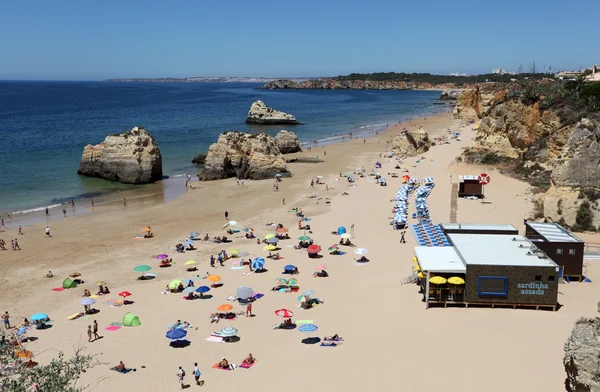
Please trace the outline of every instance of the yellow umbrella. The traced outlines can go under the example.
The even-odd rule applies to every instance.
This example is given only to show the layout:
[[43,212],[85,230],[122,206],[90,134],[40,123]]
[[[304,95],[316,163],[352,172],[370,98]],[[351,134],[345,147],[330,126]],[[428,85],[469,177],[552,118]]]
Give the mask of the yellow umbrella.
[[264,250],[267,251],[273,251],[277,249],[277,247],[273,245],[268,245],[264,247]]
[[196,265],[197,263],[197,262],[193,260],[190,260],[186,262],[185,261],[184,265]]
[[240,253],[241,252],[237,249],[232,249],[228,252],[232,255],[235,255]]
[[449,284],[460,285],[465,284],[465,280],[463,278],[454,276],[455,277],[451,277],[447,280]]
[[412,257],[412,259],[410,259],[414,262],[417,262],[417,258],[416,257]]
[[435,276],[431,278],[430,279],[429,281],[434,284],[444,284],[448,281],[446,279],[440,276]]
[[271,233],[266,235],[265,234],[265,239],[270,239],[275,237],[275,235]]
[[414,265],[413,268],[415,271],[421,271],[421,269],[419,265]]
[[417,275],[417,277],[422,279],[424,278],[424,274],[421,272],[420,271]]
[[176,279],[169,283],[168,287],[170,288],[168,289],[177,289],[181,283],[182,284],[183,284],[182,280]]

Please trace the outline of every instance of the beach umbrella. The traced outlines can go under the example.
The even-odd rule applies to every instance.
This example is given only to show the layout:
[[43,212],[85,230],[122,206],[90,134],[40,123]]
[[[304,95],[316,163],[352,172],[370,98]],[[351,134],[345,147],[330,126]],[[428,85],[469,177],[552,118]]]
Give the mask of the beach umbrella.
[[223,229],[227,228],[227,227],[236,225],[239,223],[236,221],[232,221],[234,220],[227,222],[223,227]]
[[211,282],[215,283],[220,281],[221,279],[221,277],[217,275],[209,275],[207,279]]
[[346,233],[343,234],[342,235],[341,233],[340,238],[345,239],[351,239],[351,238],[350,234]]
[[81,275],[81,273],[76,272],[74,273],[69,274],[69,277],[73,278],[78,277],[82,276]]
[[310,245],[307,250],[309,252],[307,253],[315,254],[319,253],[321,250],[321,246],[320,246],[316,244],[312,244],[314,245]]
[[421,269],[419,265],[414,265],[413,268],[415,271],[421,271]]
[[312,324],[302,324],[298,329],[298,331],[302,333],[307,333],[309,338],[310,338],[310,333],[315,331],[319,329],[318,328],[316,325]]
[[186,288],[181,292],[187,294],[188,294],[196,291],[197,289],[195,287],[191,286]]
[[278,309],[280,310],[276,310],[275,313],[276,315],[285,318],[290,318],[294,316],[294,313],[291,311],[287,309]]
[[126,291],[123,291],[118,294],[118,295],[124,298],[125,298],[132,295],[130,292]]
[[284,278],[277,278],[276,277],[275,282],[280,285],[285,285],[287,284],[287,280]]
[[159,260],[167,259],[168,257],[168,255],[166,254],[160,254],[156,256],[156,259]]
[[283,176],[279,173],[278,173],[274,176],[276,177],[280,177]]
[[187,241],[180,242],[184,245],[193,245],[194,243],[194,242],[190,240],[185,240]]
[[286,283],[288,284],[286,285],[292,286],[296,285],[298,282],[299,281],[295,278],[290,278]]
[[229,304],[223,304],[217,307],[218,312],[219,311],[229,311],[233,309],[233,306]]
[[191,232],[189,236],[191,237],[189,238],[193,238],[196,237],[200,235],[198,232]]
[[346,228],[343,226],[339,226],[337,230],[337,234],[339,235],[343,234],[347,232]]
[[25,349],[15,349],[14,352],[14,354],[17,358],[22,359],[31,359],[33,356],[33,352],[30,351]]
[[237,249],[230,249],[229,252],[232,256],[235,255],[239,254],[241,252]]
[[87,306],[95,304],[96,301],[92,298],[83,298],[80,302],[81,305]]
[[382,177],[378,179],[378,182],[382,183],[387,182],[385,178]]
[[276,245],[278,243],[279,239],[277,238],[270,238],[264,241],[267,242],[265,243]]
[[224,328],[223,327],[219,333],[221,337],[230,337],[237,336],[238,332],[238,330],[232,327],[225,327]]
[[141,228],[141,231],[149,232],[151,231],[150,227],[143,227],[145,228]]
[[186,262],[183,264],[187,266],[193,265],[196,265],[197,263],[197,262],[193,260],[190,260]]
[[437,284],[444,284],[448,281],[446,279],[440,276],[435,276],[429,279],[430,283]]
[[208,286],[202,286],[198,287],[195,291],[202,294],[207,292],[211,290],[210,289]]
[[244,228],[244,232],[248,233],[252,233],[253,231],[253,229],[251,228]]
[[273,245],[268,245],[263,248],[266,251],[273,251],[277,249],[277,247]]
[[328,250],[328,251],[332,252],[333,251],[339,250],[339,246],[337,245],[333,245],[329,247]]
[[275,235],[271,233],[270,233],[264,236],[266,237],[263,237],[267,240],[275,237]]
[[252,268],[257,269],[261,269],[265,264],[265,259],[260,257],[256,257],[252,262]]
[[175,289],[176,289],[181,285],[183,285],[183,281],[179,279],[175,279],[168,284],[168,288],[172,290]]
[[276,231],[276,233],[283,234],[289,232],[289,229],[285,228],[278,228],[274,231]]
[[147,265],[139,265],[134,268],[134,271],[139,272],[146,272],[151,270],[151,267]]
[[244,300],[252,297],[254,293],[254,291],[251,287],[247,286],[240,286],[236,291],[236,296],[240,299]]
[[326,269],[326,265],[320,264],[318,266],[317,264],[315,268],[318,270],[324,270]]
[[421,272],[419,272],[417,275],[418,278],[422,279],[426,276]]
[[310,241],[311,239],[311,238],[305,235],[301,236],[297,239],[300,241]]
[[368,250],[364,248],[358,248],[354,250],[354,253],[360,255],[364,255],[368,253]]
[[98,285],[105,285],[108,284],[104,281],[96,281],[95,284]]
[[179,340],[185,338],[187,334],[187,330],[179,328],[176,328],[171,330],[166,333],[166,337],[171,340]]
[[463,278],[454,276],[447,279],[447,282],[451,284],[457,285],[461,285],[465,283],[465,281]]
[[284,268],[285,271],[293,271],[296,267],[293,265],[286,265]]
[[49,319],[49,317],[47,314],[43,313],[37,313],[33,315],[29,318],[33,321],[41,321]]
[[307,290],[303,292],[302,295],[303,296],[307,297],[312,295],[316,293],[315,292],[314,290]]

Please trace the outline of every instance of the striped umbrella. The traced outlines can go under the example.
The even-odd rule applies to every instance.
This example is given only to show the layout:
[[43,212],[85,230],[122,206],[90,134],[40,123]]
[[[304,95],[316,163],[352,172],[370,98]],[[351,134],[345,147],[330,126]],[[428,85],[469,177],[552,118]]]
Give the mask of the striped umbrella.
[[232,327],[223,327],[219,333],[219,334],[224,337],[230,337],[237,336],[238,332],[238,330]]
[[265,264],[265,259],[261,257],[256,257],[252,262],[252,268],[257,269],[261,269]]
[[81,305],[87,306],[95,304],[96,301],[92,298],[83,298],[80,302]]
[[286,285],[292,286],[296,285],[298,282],[298,280],[294,278],[289,279],[286,283],[288,284]]

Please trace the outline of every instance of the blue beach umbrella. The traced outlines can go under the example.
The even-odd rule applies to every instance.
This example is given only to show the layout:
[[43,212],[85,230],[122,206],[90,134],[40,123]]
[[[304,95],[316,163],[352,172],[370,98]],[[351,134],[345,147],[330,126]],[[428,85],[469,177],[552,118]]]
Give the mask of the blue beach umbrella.
[[183,245],[193,245],[194,242],[189,240],[182,242]]
[[309,296],[316,293],[315,292],[314,290],[307,290],[302,293],[302,296]]
[[343,226],[339,226],[337,230],[337,234],[339,235],[343,234],[347,232],[345,227]]
[[42,321],[50,318],[49,317],[47,314],[41,313],[37,313],[31,316],[31,318],[32,321]]
[[167,338],[173,340],[179,340],[187,336],[187,331],[183,329],[177,328],[167,332],[166,335]]
[[256,257],[252,262],[252,268],[257,269],[258,269],[262,268],[265,264],[265,259],[261,257]]
[[191,232],[190,234],[190,238],[192,238],[196,237],[200,235],[198,232]]
[[277,244],[279,240],[280,239],[273,237],[275,238],[270,238],[264,241],[267,243],[270,244]]
[[293,271],[296,267],[293,265],[286,265],[284,268],[285,271]]
[[318,326],[317,326],[313,324],[303,324],[298,328],[299,332],[309,333],[318,330]]
[[195,290],[195,291],[202,294],[203,293],[205,293],[211,290],[210,289],[208,286],[201,286],[199,287]]

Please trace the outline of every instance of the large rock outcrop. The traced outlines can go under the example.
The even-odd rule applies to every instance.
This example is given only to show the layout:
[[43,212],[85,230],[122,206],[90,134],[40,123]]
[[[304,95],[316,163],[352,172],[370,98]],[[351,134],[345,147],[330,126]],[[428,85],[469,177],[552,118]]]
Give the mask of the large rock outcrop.
[[302,151],[299,140],[296,134],[293,132],[285,130],[281,130],[274,138],[275,143],[279,149],[282,154],[286,154],[298,152]]
[[416,132],[402,132],[395,137],[392,143],[392,151],[395,155],[402,156],[415,156],[428,151],[431,145],[431,142],[427,134],[421,126]]
[[210,146],[204,165],[198,176],[200,180],[215,180],[234,177],[257,180],[273,178],[278,173],[285,177],[291,175],[287,169],[285,161],[273,138],[264,133],[254,134],[235,132],[227,132],[220,135],[217,142]]
[[560,155],[556,166],[552,173],[551,177],[554,184],[558,186],[583,187],[589,187],[600,188],[600,122],[594,121],[585,117],[578,123],[570,134],[567,142]]
[[418,82],[399,80],[380,81],[378,80],[353,79],[335,78],[320,78],[299,82],[288,80],[276,80],[265,84],[262,88],[269,89],[345,89],[368,90],[410,90],[431,89],[435,87],[441,89],[454,89],[458,86],[453,83],[434,84],[425,82]]
[[440,100],[455,100],[460,96],[460,92],[459,91],[451,90],[443,90],[441,94],[440,95]]
[[162,158],[158,145],[154,139],[144,128],[134,127],[129,131],[119,134],[107,136],[102,144],[94,145],[88,145],[84,148],[78,172],[82,175],[96,177],[128,184],[143,184],[157,181],[162,179]]
[[253,103],[248,113],[246,120],[247,123],[264,124],[298,124],[298,122],[294,116],[274,109],[268,106],[262,101],[258,100]]
[[582,318],[577,322],[570,335],[564,347],[565,354],[563,360],[564,367],[567,375],[565,382],[565,387],[567,392],[595,392],[600,391],[600,318],[588,319]]

